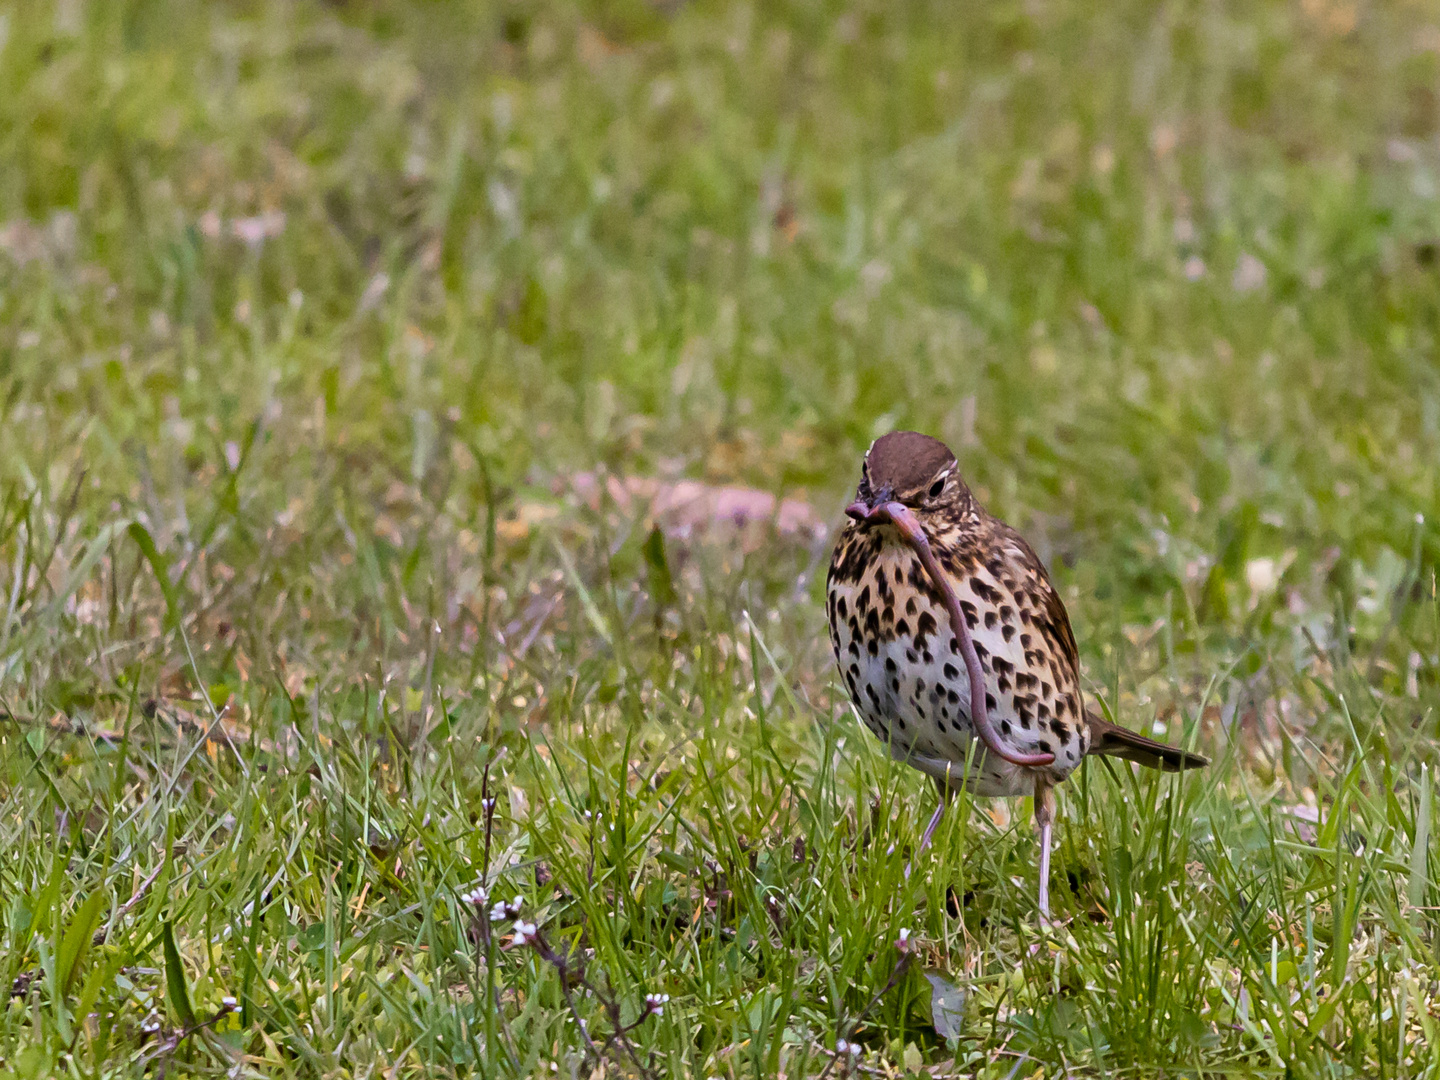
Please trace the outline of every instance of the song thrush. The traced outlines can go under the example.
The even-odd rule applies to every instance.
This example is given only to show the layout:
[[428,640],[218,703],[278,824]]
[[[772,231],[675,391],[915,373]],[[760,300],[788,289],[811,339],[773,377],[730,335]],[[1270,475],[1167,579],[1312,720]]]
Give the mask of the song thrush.
[[928,846],[953,790],[965,787],[978,796],[1032,795],[1041,844],[1038,901],[1042,917],[1049,918],[1048,886],[1054,790],[1088,754],[1110,755],[1171,771],[1207,765],[1205,758],[1139,735],[1085,711],[1079,679],[1079,656],[1067,613],[1042,564],[1022,536],[981,508],[959,473],[955,456],[941,441],[919,433],[901,431],[882,436],[867,451],[858,490],[833,554],[827,582],[827,609],[832,647],[859,716],[895,757],[933,777],[941,800],[922,837],[920,851]]

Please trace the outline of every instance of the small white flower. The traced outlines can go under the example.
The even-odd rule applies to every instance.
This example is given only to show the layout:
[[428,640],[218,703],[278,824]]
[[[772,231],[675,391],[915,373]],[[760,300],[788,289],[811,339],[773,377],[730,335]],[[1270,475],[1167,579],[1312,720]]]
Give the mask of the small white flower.
[[836,1044],[836,1054],[847,1054],[852,1057],[859,1057],[863,1052],[863,1048],[857,1043],[848,1041],[844,1039],[839,1039]]
[[482,811],[488,814],[494,809],[496,801],[494,796],[483,798],[481,803]]
[[478,908],[485,906],[489,900],[489,891],[483,884],[478,884],[472,890],[461,895],[460,899],[462,903],[470,904]]
[[502,901],[497,901],[491,910],[490,916],[492,923],[507,919],[514,919],[518,917],[523,906],[523,897],[517,896],[509,903]]
[[896,948],[903,952],[908,950],[910,946],[910,940],[911,930],[908,928],[903,928],[899,930],[897,939],[895,943]]
[[521,946],[532,944],[538,936],[538,929],[536,924],[518,920],[514,923],[514,943]]
[[234,1011],[238,1006],[238,1000],[233,996],[227,995],[222,998],[222,1007],[228,1011]]
[[645,1003],[647,1012],[654,1015],[661,1015],[664,1006],[670,999],[670,995],[661,993],[652,993],[645,996]]

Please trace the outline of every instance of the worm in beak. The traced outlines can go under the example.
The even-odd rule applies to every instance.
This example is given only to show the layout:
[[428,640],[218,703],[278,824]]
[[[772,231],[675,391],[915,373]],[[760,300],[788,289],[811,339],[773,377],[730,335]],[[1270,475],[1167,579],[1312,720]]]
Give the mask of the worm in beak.
[[988,715],[983,670],[957,596],[948,579],[943,575],[924,530],[913,511],[898,501],[890,500],[870,506],[858,500],[845,508],[846,515],[854,520],[887,522],[896,528],[905,542],[911,547],[941,594],[967,670],[969,684],[970,716],[974,729],[989,752],[1001,759],[1016,765],[1034,767],[1051,765],[1055,759],[1052,753],[1023,754],[1010,750],[1002,745]]

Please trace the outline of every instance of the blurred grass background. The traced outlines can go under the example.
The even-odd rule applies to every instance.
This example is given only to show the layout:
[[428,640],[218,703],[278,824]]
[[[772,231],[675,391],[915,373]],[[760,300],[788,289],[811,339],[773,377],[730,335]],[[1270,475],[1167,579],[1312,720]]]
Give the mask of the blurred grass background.
[[[167,1069],[297,1075],[594,1075],[557,970],[529,950],[487,947],[462,895],[480,878],[525,904],[633,1019],[648,991],[673,1000],[605,1053],[609,1074],[810,1075],[859,1067],[916,1073],[1436,1075],[1437,963],[1431,786],[1440,649],[1435,591],[1440,433],[1440,7],[1433,3],[520,3],[0,2],[0,800],[0,1075],[108,1075]],[[1088,766],[1062,799],[1059,940],[1032,952],[1034,848],[1026,805],[961,813],[910,880],[900,872],[933,796],[857,730],[833,684],[820,604],[827,537],[655,514],[596,475],[664,494],[683,479],[792,499],[807,523],[833,524],[870,438],[899,425],[946,437],[987,506],[1025,531],[1056,574],[1096,693],[1130,726],[1196,740],[1217,766],[1183,782]],[[962,1022],[939,1017],[917,960],[887,992],[900,926],[916,932],[925,968],[966,998]],[[614,1021],[588,992],[577,1006],[598,1033]],[[832,1062],[836,1038],[859,1041],[866,1056]],[[500,797],[487,843],[481,788]]]

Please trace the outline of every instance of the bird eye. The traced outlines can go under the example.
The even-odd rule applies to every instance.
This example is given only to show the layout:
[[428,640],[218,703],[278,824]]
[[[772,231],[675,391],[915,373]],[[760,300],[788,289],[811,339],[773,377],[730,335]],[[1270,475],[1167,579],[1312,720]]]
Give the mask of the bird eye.
[[943,491],[944,487],[944,480],[941,479],[934,482],[931,486],[928,493],[929,498],[934,499],[939,497]]

